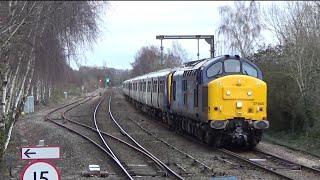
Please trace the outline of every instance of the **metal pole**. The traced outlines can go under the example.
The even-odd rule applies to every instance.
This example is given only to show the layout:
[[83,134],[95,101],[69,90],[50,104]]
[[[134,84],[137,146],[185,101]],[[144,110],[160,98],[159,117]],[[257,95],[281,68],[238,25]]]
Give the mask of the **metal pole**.
[[211,54],[211,58],[214,58],[214,50],[215,52],[214,47],[214,38],[212,35],[211,40],[211,45],[210,43],[211,48],[210,46],[211,53],[209,54]]
[[197,47],[198,53],[197,51],[198,61],[199,59],[199,37],[197,40]]
[[161,65],[165,64],[164,63],[163,54],[163,43],[161,38],[161,47],[160,45],[161,53]]

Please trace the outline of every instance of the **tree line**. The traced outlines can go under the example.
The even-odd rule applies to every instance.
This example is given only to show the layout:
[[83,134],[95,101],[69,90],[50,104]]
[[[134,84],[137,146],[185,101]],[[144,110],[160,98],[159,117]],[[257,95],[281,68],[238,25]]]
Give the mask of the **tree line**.
[[141,75],[158,70],[177,67],[182,65],[182,63],[188,61],[188,54],[184,48],[177,42],[173,42],[172,47],[168,48],[161,53],[161,48],[153,45],[141,47],[136,54],[133,62],[131,63],[132,69],[130,72],[130,77],[133,77]]
[[35,95],[36,101],[45,96],[50,96],[54,87],[60,83],[69,80],[73,72],[69,65],[71,58],[76,56],[76,49],[81,45],[95,41],[99,31],[97,23],[99,19],[98,12],[103,8],[105,3],[90,1],[79,1],[75,2],[67,1],[0,1],[0,79],[1,91],[0,95],[1,99],[0,114],[0,142],[3,142],[5,135],[12,123],[12,120],[17,118],[20,114],[24,105],[26,98],[29,94]]
[[[303,133],[309,136],[320,136],[318,129],[320,126],[319,114],[320,102],[320,3],[316,1],[298,2],[282,2],[284,6],[277,6],[278,2],[274,3],[269,7],[262,10],[258,2],[253,1],[251,2],[236,2],[234,6],[225,6],[220,9],[221,25],[218,29],[219,34],[230,41],[226,46],[240,53],[243,57],[247,57],[259,65],[263,71],[264,79],[268,85],[268,110],[269,118],[272,130],[285,130],[294,133]],[[261,35],[261,30],[266,30],[273,33],[275,38],[275,45],[265,45]]]

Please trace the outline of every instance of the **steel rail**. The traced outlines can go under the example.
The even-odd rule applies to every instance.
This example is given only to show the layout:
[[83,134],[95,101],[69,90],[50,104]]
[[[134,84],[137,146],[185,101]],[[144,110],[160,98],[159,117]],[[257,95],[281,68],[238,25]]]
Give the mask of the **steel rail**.
[[[158,165],[162,170],[166,170],[158,161],[148,154],[142,150],[137,147],[132,145],[132,144],[126,142],[121,139],[114,136],[105,132],[101,131],[100,130],[101,134],[102,134],[111,138],[117,141],[126,145],[127,146],[132,148],[136,151],[141,153],[146,156]],[[76,105],[71,107],[62,113],[62,118],[70,122],[86,128],[89,129],[90,129],[95,132],[97,132],[98,131],[94,128],[82,123],[75,121],[72,120],[66,116],[66,113],[78,106],[86,102],[91,99],[89,99],[81,102]],[[167,174],[164,175],[167,176]]]
[[[83,97],[85,98],[82,98],[73,102],[59,107],[54,109],[47,114],[44,118],[46,120],[48,120],[48,117],[55,112],[59,110],[67,107],[79,102],[87,97]],[[51,117],[50,119],[52,119]]]
[[171,144],[164,140],[160,138],[151,132],[149,131],[141,125],[131,118],[129,117],[128,119],[138,126],[141,129],[148,134],[152,136],[156,139],[163,143],[167,146],[172,147],[170,148],[174,149],[185,156],[191,159],[195,162],[199,164],[204,167],[204,168],[213,172],[213,169],[208,166],[189,154],[185,152],[184,152]]
[[228,155],[236,158],[240,160],[244,161],[253,165],[267,171],[272,173],[276,175],[285,179],[294,180],[291,177],[284,175],[272,169],[270,169],[260,164],[243,157],[233,152],[226,149],[222,149],[218,148],[215,150],[217,150],[223,153],[228,154]]
[[[126,145],[127,146],[132,148],[136,151],[141,153],[146,156],[157,164],[160,168],[164,169],[162,165],[155,159],[151,156],[142,150],[135,146],[129,143],[106,132],[102,131],[100,131],[101,133],[102,134],[115,140]],[[71,119],[66,116],[66,112],[67,112],[76,107],[80,105],[81,104],[77,104],[77,105],[72,107],[66,111],[62,114],[62,118],[70,122],[75,124],[86,128],[91,130],[95,132],[97,132],[98,131],[94,128],[88,125],[75,121]]]
[[184,179],[183,177],[178,174],[169,167],[164,163],[160,160],[147,150],[141,145],[133,138],[121,127],[113,116],[111,110],[111,95],[109,98],[108,108],[109,110],[109,114],[114,123],[117,125],[123,135],[124,134],[126,136],[135,144],[140,148],[151,156],[155,159],[169,172],[174,176],[179,179]]
[[67,127],[67,126],[57,122],[51,119],[49,116],[53,113],[68,106],[70,106],[76,103],[81,101],[82,100],[78,100],[74,102],[55,109],[47,114],[45,117],[45,119],[53,123],[70,131],[73,133],[74,133],[87,140],[104,152],[110,157],[113,161],[118,162],[118,161],[111,153],[96,142],[87,136],[83,135],[82,133],[72,129],[72,128]]
[[253,150],[264,155],[269,156],[270,156],[284,162],[296,165],[301,166],[301,170],[303,168],[310,171],[317,173],[320,173],[320,170],[312,167],[306,166],[302,164],[297,163],[283,158],[278,156],[274,154],[271,154],[262,150],[256,148],[256,149]]
[[97,124],[97,120],[96,117],[97,111],[100,106],[102,102],[105,98],[107,96],[103,96],[95,108],[93,116],[94,123],[96,128],[97,132],[99,135],[105,146],[113,157],[113,159],[126,175],[129,179],[133,180],[133,178],[130,174],[124,167],[120,161],[117,157],[113,152],[105,140],[101,133],[99,128]]
[[70,131],[80,136],[89,141],[103,151],[111,158],[115,161],[116,159],[112,156],[113,155],[109,153],[108,150],[107,150],[100,145],[96,142],[87,136],[82,134],[80,133],[82,132],[79,132],[70,128],[63,124],[57,122],[53,120],[48,117],[47,120],[51,121],[53,123]]

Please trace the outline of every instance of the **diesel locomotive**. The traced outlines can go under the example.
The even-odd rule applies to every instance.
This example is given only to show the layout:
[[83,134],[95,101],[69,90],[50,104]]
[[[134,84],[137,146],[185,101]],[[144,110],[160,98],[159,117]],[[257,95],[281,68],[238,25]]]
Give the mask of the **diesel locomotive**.
[[256,146],[261,139],[263,130],[269,128],[269,122],[267,119],[267,85],[262,79],[262,72],[256,65],[247,59],[241,58],[237,55],[233,56],[225,55],[219,57],[203,59],[186,63],[181,67],[153,72],[124,81],[122,85],[123,93],[127,99],[131,101],[145,112],[156,117],[169,125],[170,129],[184,132],[194,136],[200,140],[216,147],[228,146],[237,147],[252,148]]

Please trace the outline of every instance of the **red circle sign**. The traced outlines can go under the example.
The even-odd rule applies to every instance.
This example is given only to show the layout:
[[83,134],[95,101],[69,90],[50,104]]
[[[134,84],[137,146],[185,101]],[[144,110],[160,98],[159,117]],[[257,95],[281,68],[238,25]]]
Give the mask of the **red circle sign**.
[[21,175],[21,180],[60,180],[60,176],[59,172],[55,166],[54,166],[50,163],[46,161],[34,161],[26,166],[22,172]]

